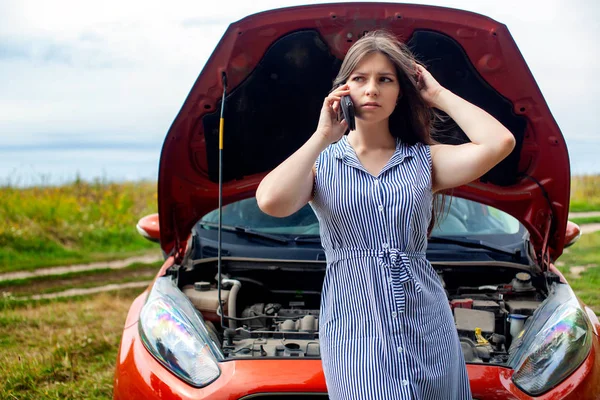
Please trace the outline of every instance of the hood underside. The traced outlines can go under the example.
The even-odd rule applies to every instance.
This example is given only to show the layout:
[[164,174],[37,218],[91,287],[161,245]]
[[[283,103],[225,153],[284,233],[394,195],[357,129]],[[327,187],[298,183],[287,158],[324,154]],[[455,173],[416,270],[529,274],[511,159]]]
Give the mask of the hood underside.
[[[570,188],[569,160],[565,142],[532,75],[506,27],[490,18],[468,12],[428,6],[379,3],[353,3],[306,6],[275,10],[253,15],[230,25],[197,79],[166,137],[161,156],[159,178],[159,204],[161,247],[168,253],[184,246],[193,226],[204,214],[218,207],[219,126],[224,74],[228,83],[224,111],[223,176],[223,204],[253,196],[262,177],[300,147],[314,131],[323,99],[327,95],[347,50],[363,33],[377,29],[388,29],[408,45],[417,57],[443,86],[490,113],[514,134],[517,145],[508,157],[477,181],[454,190],[453,195],[479,201],[510,213],[526,225],[540,259],[545,252],[553,259],[561,254],[564,243]],[[467,136],[449,120],[443,136],[436,139],[444,143],[456,144],[468,141]]]

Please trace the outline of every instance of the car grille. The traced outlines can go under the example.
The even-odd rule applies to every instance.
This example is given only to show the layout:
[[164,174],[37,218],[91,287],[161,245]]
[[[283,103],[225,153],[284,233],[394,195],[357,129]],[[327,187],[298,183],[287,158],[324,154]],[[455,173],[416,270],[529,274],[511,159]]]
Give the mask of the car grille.
[[260,393],[258,394],[254,394],[242,397],[238,400],[291,400],[295,399],[300,400],[300,399],[315,400],[329,400],[327,393]]
[[[320,400],[329,400],[327,393],[260,393],[246,396],[238,399],[241,400],[291,400],[295,399]],[[473,400],[479,400],[477,399],[473,398]]]

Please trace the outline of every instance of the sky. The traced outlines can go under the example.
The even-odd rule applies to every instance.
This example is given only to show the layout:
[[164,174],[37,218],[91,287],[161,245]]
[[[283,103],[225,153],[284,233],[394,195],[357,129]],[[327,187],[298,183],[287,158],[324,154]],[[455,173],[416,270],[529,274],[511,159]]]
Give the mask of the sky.
[[[308,0],[196,1],[105,0],[101,2],[61,0],[0,0],[0,181],[25,184],[42,180],[53,182],[70,179],[77,172],[85,178],[102,177],[109,179],[156,179],[161,146],[166,133],[200,71],[229,24],[253,13],[284,6],[306,4]],[[600,152],[600,109],[598,105],[600,98],[600,52],[597,40],[600,35],[600,4],[595,0],[492,1],[480,0],[436,0],[411,2],[463,9],[489,16],[507,26],[530,68],[567,142],[570,153],[573,173],[600,173],[600,163],[595,160]]]

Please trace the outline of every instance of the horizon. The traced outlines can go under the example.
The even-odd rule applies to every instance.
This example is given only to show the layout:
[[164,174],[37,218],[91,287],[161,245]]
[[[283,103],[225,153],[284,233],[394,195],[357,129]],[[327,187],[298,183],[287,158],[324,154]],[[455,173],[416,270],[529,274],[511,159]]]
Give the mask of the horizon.
[[[78,179],[89,183],[99,181],[110,183],[116,183],[149,181],[158,182],[159,159],[162,142],[159,147],[149,143],[137,143],[131,142],[122,147],[117,143],[102,143],[95,147],[80,147],[80,143],[71,143],[62,148],[58,144],[48,148],[39,145],[36,150],[26,149],[14,149],[3,155],[3,147],[0,145],[0,157],[6,158],[10,157],[19,158],[24,152],[35,159],[39,152],[55,155],[46,159],[44,171],[37,170],[34,165],[25,163],[18,167],[14,166],[6,167],[0,166],[0,187],[11,186],[20,188],[39,186],[59,186],[71,184]],[[597,161],[597,150],[584,141],[573,141],[566,143],[569,153],[572,177],[600,175],[600,165]],[[65,160],[71,160],[71,164],[87,164],[86,168],[82,169],[65,167]],[[578,157],[574,160],[572,149],[577,146]],[[52,153],[58,149],[63,150],[58,153]],[[97,155],[103,156],[98,160]]]

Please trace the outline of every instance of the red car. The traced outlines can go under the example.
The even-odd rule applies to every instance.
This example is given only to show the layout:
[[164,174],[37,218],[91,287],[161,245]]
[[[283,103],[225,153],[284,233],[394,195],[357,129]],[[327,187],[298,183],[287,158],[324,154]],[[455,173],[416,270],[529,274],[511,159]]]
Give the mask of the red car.
[[[279,223],[264,219],[255,208],[254,192],[263,176],[300,146],[314,131],[322,103],[349,47],[367,31],[385,27],[406,42],[442,85],[489,112],[513,133],[517,144],[512,154],[477,181],[455,190],[448,214],[431,237],[427,254],[446,289],[465,357],[474,399],[600,399],[600,324],[594,312],[578,299],[553,263],[578,236],[578,227],[567,222],[570,185],[569,161],[565,142],[528,67],[505,26],[485,16],[452,9],[401,4],[355,3],[295,7],[254,14],[231,25],[210,57],[168,132],[161,155],[158,190],[160,228],[140,222],[140,232],[158,238],[167,259],[151,286],[134,301],[127,316],[117,362],[114,384],[114,399],[241,399],[328,398],[320,358],[318,328],[321,285],[326,263],[319,255],[318,227],[309,215]],[[439,141],[456,144],[467,139],[463,132],[449,121]],[[222,179],[222,229],[217,231],[219,196]],[[224,141],[219,141],[221,111],[224,117]]]

